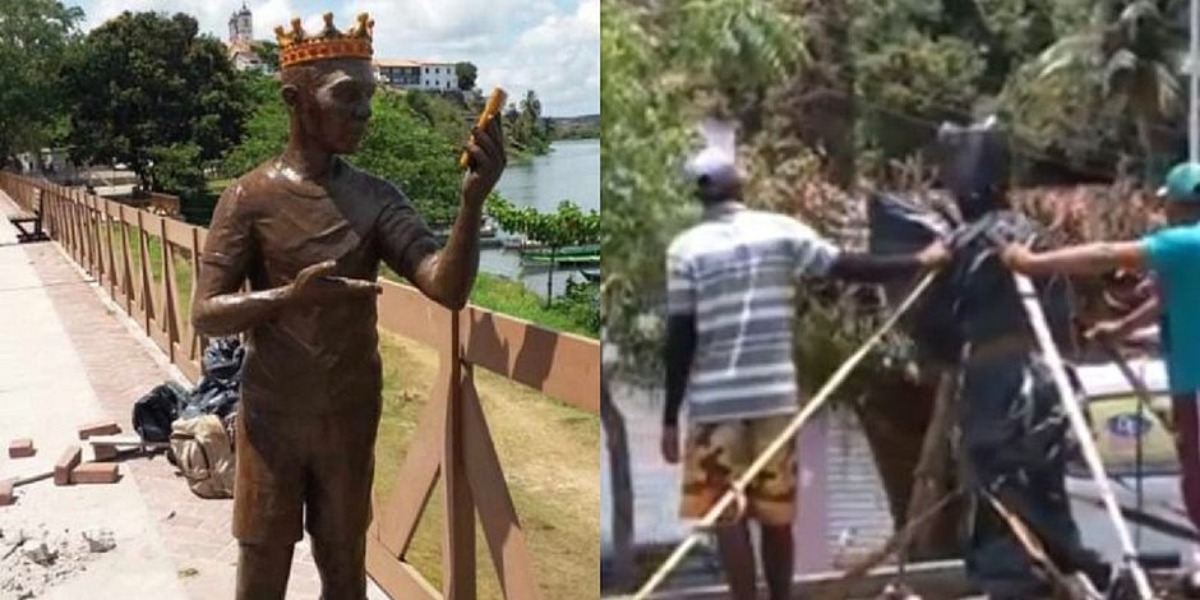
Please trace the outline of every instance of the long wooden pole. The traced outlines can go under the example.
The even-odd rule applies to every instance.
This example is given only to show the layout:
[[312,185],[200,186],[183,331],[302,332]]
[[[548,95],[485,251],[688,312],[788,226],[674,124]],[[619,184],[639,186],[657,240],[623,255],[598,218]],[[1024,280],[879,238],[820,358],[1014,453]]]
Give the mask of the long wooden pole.
[[[949,439],[955,421],[954,417],[955,399],[957,392],[957,369],[941,369],[938,375],[938,383],[935,394],[934,409],[923,441],[921,454],[913,474],[913,480],[906,517],[907,522],[925,511],[945,488],[950,449]],[[920,553],[928,550],[932,529],[929,525],[924,525],[914,533],[913,541],[901,550],[902,564],[908,563],[909,553],[914,545]]]
[[711,528],[736,498],[742,497],[747,486],[767,464],[797,433],[800,429],[832,395],[873,347],[894,327],[901,317],[915,302],[931,284],[937,272],[930,272],[923,277],[887,321],[843,363],[818,392],[801,410],[784,431],[780,433],[747,470],[706,514],[690,535],[685,539],[634,596],[635,600],[644,600],[655,589],[664,582],[667,576],[699,541],[701,536],[700,532]]
[[1066,373],[1062,358],[1050,333],[1036,290],[1028,277],[1013,272],[1017,289],[1040,347],[1049,365],[1063,407],[1101,497],[1122,549],[1124,566],[1131,574],[1141,600],[1152,600],[1153,594],[1148,578],[1141,566],[1128,528],[1123,518],[1090,431],[1079,407],[1075,400],[1075,395]]

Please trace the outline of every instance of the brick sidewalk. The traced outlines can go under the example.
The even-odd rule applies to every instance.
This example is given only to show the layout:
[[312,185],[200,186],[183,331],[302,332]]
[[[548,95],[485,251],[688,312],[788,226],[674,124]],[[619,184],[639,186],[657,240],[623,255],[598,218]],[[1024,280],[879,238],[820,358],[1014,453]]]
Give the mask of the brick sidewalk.
[[[131,415],[133,402],[157,385],[179,377],[147,339],[130,328],[135,326],[111,305],[102,302],[93,285],[65,285],[84,281],[80,272],[54,244],[38,244],[24,247],[39,277],[46,284],[45,291],[52,301],[72,344],[79,354],[90,383],[108,416],[118,422],[127,433],[132,433]],[[193,495],[163,454],[151,458],[134,457],[123,459],[123,468],[133,476],[190,597],[200,599],[233,598],[238,547],[230,532],[232,500],[204,500]],[[288,600],[316,600],[319,596],[319,581],[306,539],[297,545],[288,591]]]

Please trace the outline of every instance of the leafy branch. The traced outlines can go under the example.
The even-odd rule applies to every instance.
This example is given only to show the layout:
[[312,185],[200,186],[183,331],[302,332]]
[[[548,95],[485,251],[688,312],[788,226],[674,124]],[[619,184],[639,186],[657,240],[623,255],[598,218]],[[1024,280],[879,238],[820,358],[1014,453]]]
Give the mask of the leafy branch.
[[517,207],[510,202],[498,196],[493,196],[487,203],[488,213],[507,231],[519,234],[552,250],[572,246],[598,243],[600,232],[600,212],[595,210],[584,211],[572,202],[563,200],[555,213],[542,213],[531,207]]
[[553,276],[557,260],[558,251],[566,247],[598,243],[600,236],[600,212],[595,210],[584,211],[572,202],[563,200],[554,213],[542,213],[531,207],[520,208],[494,194],[488,201],[488,212],[504,230],[524,236],[527,240],[538,243],[550,250],[550,260],[547,283],[546,306],[552,305]]

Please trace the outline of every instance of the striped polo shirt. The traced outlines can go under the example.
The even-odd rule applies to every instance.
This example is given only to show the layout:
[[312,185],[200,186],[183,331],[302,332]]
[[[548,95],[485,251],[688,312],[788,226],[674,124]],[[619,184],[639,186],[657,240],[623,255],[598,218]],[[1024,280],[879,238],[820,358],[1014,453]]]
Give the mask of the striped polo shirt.
[[668,248],[668,310],[670,315],[694,315],[697,329],[697,348],[685,396],[690,421],[699,422],[755,418],[792,413],[798,409],[797,374],[793,356],[794,325],[796,318],[796,287],[800,277],[825,275],[838,255],[838,249],[808,226],[788,216],[746,209],[743,204],[730,202],[708,208],[704,221],[678,236]]

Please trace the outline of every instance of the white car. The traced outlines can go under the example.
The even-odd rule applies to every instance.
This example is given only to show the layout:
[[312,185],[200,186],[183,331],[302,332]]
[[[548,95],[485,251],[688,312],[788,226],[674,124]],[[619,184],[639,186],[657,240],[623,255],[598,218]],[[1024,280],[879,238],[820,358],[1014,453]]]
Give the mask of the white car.
[[[1140,556],[1179,559],[1184,566],[1190,564],[1194,542],[1180,536],[1194,531],[1184,511],[1180,485],[1180,470],[1170,425],[1171,411],[1164,365],[1157,357],[1129,360],[1130,368],[1145,384],[1154,399],[1150,407],[1142,407],[1135,389],[1114,362],[1079,366],[1077,372],[1086,397],[1085,412],[1100,454],[1119,504],[1126,510],[1132,509],[1147,516],[1139,519],[1131,512],[1127,514],[1126,522]],[[1067,486],[1073,513],[1082,533],[1084,543],[1115,564],[1119,564],[1123,554],[1113,525],[1101,501],[1097,486],[1082,459],[1075,459],[1070,465]],[[1175,536],[1161,530],[1175,527]]]

